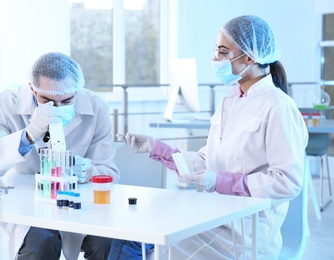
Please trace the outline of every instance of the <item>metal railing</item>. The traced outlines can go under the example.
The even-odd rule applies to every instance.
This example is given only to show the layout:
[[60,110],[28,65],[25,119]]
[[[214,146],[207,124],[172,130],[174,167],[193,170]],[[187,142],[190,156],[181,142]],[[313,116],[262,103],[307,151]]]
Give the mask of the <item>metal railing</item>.
[[[144,113],[141,113],[129,113],[128,107],[129,105],[127,88],[149,88],[168,87],[171,85],[169,84],[115,84],[113,85],[103,85],[103,87],[109,87],[113,88],[116,87],[120,87],[123,89],[122,106],[122,110],[123,110],[120,114],[117,109],[114,109],[112,114],[113,116],[114,131],[117,131],[118,127],[118,116],[123,116],[123,133],[129,132],[128,131],[128,119],[129,115],[140,115]],[[209,112],[212,116],[215,110],[215,86],[224,86],[224,84],[220,83],[201,83],[197,85],[200,87],[205,87],[205,86],[210,88],[209,103],[209,110],[207,111],[199,111],[202,112]],[[145,113],[146,114],[159,114],[162,112],[151,112],[149,113]]]
[[[136,115],[161,114],[161,112],[133,113],[135,112],[129,113],[129,109],[128,92],[127,93],[128,88],[148,88],[169,87],[171,84],[110,84],[106,85],[100,85],[96,87],[108,87],[113,88],[115,87],[123,89],[122,106],[122,112],[120,112],[116,109],[113,110],[112,115],[113,117],[114,132],[114,137],[118,128],[118,117],[123,115],[123,133],[128,132],[128,121],[129,115]],[[199,111],[202,112],[208,112],[213,115],[215,108],[215,86],[225,86],[221,83],[201,83],[197,85],[200,87],[210,87],[209,104],[209,111]],[[317,82],[288,82],[288,95],[292,96],[293,89],[293,85],[319,85],[323,84],[328,85],[334,85],[334,81],[319,81]],[[177,111],[174,113],[178,113]]]

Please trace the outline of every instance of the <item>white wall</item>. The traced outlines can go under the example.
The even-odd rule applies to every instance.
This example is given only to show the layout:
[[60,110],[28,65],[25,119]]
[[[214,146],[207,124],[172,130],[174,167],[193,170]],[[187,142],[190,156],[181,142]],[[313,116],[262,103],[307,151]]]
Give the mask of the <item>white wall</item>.
[[199,65],[199,82],[216,82],[217,80],[212,72],[210,61],[213,55],[213,50],[217,34],[220,28],[224,23],[233,18],[240,15],[250,14],[259,16],[266,20],[276,34],[282,54],[281,60],[286,70],[289,82],[302,81],[313,81],[318,77],[320,68],[318,53],[317,44],[320,39],[319,34],[315,34],[316,30],[315,16],[314,9],[314,0],[295,1],[287,0],[276,1],[258,0],[247,1],[241,0],[228,1],[216,0],[197,0],[195,5],[191,0],[180,1],[179,30],[179,56],[186,58],[195,57]]
[[[311,0],[297,1],[285,0],[277,1],[255,0],[250,1],[238,0],[231,1],[217,0],[180,0],[178,4],[178,34],[176,38],[178,45],[178,57],[183,58],[197,58],[198,82],[203,83],[218,82],[212,71],[210,61],[213,55],[213,50],[217,33],[222,25],[231,18],[244,14],[252,14],[261,16],[269,23],[276,34],[282,51],[282,62],[286,69],[289,82],[304,81],[315,81],[319,79],[320,71],[318,42],[321,38],[321,13],[334,12],[334,0]],[[70,36],[68,0],[12,0],[8,1],[0,1],[0,87],[15,84],[25,83],[27,72],[40,54],[50,51],[59,51],[70,54]],[[148,122],[138,122],[132,131],[148,132],[153,129],[146,129],[151,119],[147,119]],[[155,105],[149,102],[140,104],[136,103],[132,105],[144,112]],[[206,93],[200,95],[203,106],[206,109],[209,97],[207,88],[202,88]],[[216,90],[217,95],[216,104],[220,99],[220,95],[224,95],[229,92],[225,88]],[[144,129],[136,126],[145,125]],[[171,38],[169,44],[174,44]],[[305,90],[301,89],[300,94]]]
[[[244,14],[252,14],[261,16],[269,23],[276,34],[282,51],[282,62],[286,69],[289,82],[302,81],[313,81],[318,79],[320,74],[318,43],[321,37],[320,24],[321,13],[334,11],[334,1],[328,0],[313,0],[295,1],[285,0],[277,1],[255,0],[251,1],[237,0],[232,1],[214,0],[196,0],[196,4],[191,0],[178,1],[178,41],[179,48],[178,52],[179,58],[196,58],[198,63],[198,82],[218,82],[212,71],[210,61],[213,55],[213,50],[217,33],[224,23],[233,17]],[[61,51],[70,54],[70,37],[68,0],[12,0],[10,1],[1,1],[0,6],[0,85],[20,83],[25,80],[23,73],[40,54],[50,51]]]
[[314,2],[314,10],[316,14],[320,14],[333,13],[334,11],[334,1],[330,0],[317,0],[315,1]]
[[6,1],[2,0],[0,4],[0,88],[12,85],[26,83],[27,78],[27,74],[33,63],[41,54],[52,51],[59,51],[70,55],[70,36],[68,0],[14,0]]

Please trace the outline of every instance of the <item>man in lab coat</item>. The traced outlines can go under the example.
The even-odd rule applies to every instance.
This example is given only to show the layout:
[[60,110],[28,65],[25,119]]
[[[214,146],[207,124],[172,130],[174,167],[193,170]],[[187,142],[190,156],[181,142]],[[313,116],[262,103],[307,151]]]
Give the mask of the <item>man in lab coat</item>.
[[[39,58],[33,66],[29,85],[16,89],[3,91],[0,96],[0,174],[9,186],[29,179],[33,184],[35,173],[39,171],[40,163],[38,148],[50,146],[46,135],[51,117],[56,116],[61,117],[65,136],[67,149],[74,152],[76,164],[74,168],[74,173],[78,178],[78,183],[87,183],[93,175],[100,174],[112,175],[114,183],[119,181],[119,171],[113,161],[115,151],[113,147],[112,128],[108,105],[102,99],[92,92],[84,88],[84,78],[80,66],[68,56],[61,53],[47,53]],[[6,223],[1,223],[9,237],[9,247],[10,259],[59,259],[62,249],[66,259],[76,259],[80,251],[84,251],[86,259],[105,259],[109,251],[111,239],[78,234],[71,234],[59,231]]]

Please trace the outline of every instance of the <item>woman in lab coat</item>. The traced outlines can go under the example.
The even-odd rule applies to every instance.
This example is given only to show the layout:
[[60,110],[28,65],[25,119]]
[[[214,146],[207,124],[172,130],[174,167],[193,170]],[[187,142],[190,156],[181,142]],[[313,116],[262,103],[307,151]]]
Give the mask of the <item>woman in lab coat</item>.
[[[38,148],[48,146],[50,142],[44,142],[43,138],[48,128],[50,117],[56,115],[62,118],[67,150],[73,150],[77,161],[73,171],[79,178],[78,183],[88,182],[92,176],[101,173],[113,176],[113,180],[117,182],[119,178],[119,171],[115,165],[113,159],[115,152],[113,146],[112,129],[108,106],[100,97],[88,90],[83,88],[84,80],[80,66],[69,57],[60,53],[47,53],[36,61],[32,70],[32,78],[27,86],[11,90],[4,90],[0,95],[0,173],[7,184],[15,187],[15,183],[28,183],[34,187],[35,183],[34,174],[39,171],[40,163]],[[9,247],[10,259],[59,259],[62,248],[66,259],[76,259],[81,250],[92,254],[86,259],[104,259],[109,251],[111,239],[54,231],[7,223],[1,223],[9,237]]]
[[[197,152],[183,152],[191,174],[184,177],[179,176],[179,180],[197,185],[199,191],[215,192],[226,194],[270,199],[272,203],[271,208],[260,213],[259,217],[258,250],[259,259],[277,259],[282,245],[280,230],[288,209],[289,201],[297,196],[301,191],[304,175],[304,152],[308,139],[308,133],[301,114],[293,101],[287,94],[287,83],[284,69],[278,61],[279,57],[275,36],[266,22],[257,16],[239,16],[226,23],[217,36],[215,53],[212,64],[217,77],[227,86],[232,86],[231,94],[222,100],[211,120],[211,125],[206,145]],[[171,259],[234,259],[234,251],[231,225],[224,225],[181,241],[171,245]],[[177,170],[171,155],[180,150],[174,149],[152,137],[127,133],[122,139],[136,152],[150,152],[150,157],[163,163],[171,169]],[[251,259],[251,218],[245,218],[244,222],[245,242],[245,259]],[[234,224],[237,244],[237,258],[243,258],[240,222]],[[125,246],[122,253],[128,253]],[[168,248],[165,248],[165,252],[167,257]],[[113,243],[119,243],[116,239]]]

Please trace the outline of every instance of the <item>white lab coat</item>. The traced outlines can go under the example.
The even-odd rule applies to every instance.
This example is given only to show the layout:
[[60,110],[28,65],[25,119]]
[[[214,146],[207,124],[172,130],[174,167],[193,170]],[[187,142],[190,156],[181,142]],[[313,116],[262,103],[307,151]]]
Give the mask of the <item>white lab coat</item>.
[[[68,125],[64,127],[67,150],[73,150],[75,155],[79,155],[83,157],[91,159],[93,164],[92,175],[101,174],[105,174],[113,176],[113,181],[117,183],[119,178],[119,171],[115,165],[113,160],[115,151],[113,147],[112,128],[108,106],[102,99],[92,92],[86,89],[82,89],[77,92],[77,98],[75,108],[75,116]],[[33,100],[32,92],[27,85],[21,88],[13,90],[5,90],[0,95],[0,174],[7,184],[15,186],[15,182],[19,181],[22,174],[29,175],[33,178],[35,173],[39,170],[39,156],[37,151],[37,147],[43,144],[35,144],[31,151],[23,156],[18,151],[19,146],[23,129],[28,125],[31,116],[36,106]],[[9,243],[10,259],[16,259],[18,251],[29,228],[28,226],[16,225],[5,223],[1,223],[9,237]],[[71,241],[71,245],[63,247],[64,255],[68,256],[68,259],[75,259],[79,252],[82,241],[84,236],[75,234],[66,233],[66,235],[62,232],[62,240]]]
[[[231,96],[224,98],[211,119],[211,126],[207,140],[207,144],[197,152],[188,152],[186,156],[195,159],[193,165],[197,172],[201,167],[210,170],[246,174],[248,187],[252,197],[267,198],[271,199],[272,205],[271,209],[261,212],[259,216],[258,250],[260,259],[274,259],[278,257],[282,242],[280,228],[285,218],[290,200],[298,195],[302,186],[304,175],[304,154],[308,139],[307,129],[300,112],[291,98],[273,85],[271,74],[255,84],[249,89],[246,97],[239,98],[238,86],[233,88]],[[234,251],[232,240],[231,225],[225,225],[181,241],[171,246],[171,259],[233,259]],[[244,219],[245,245],[247,249],[246,259],[251,259],[251,218]],[[235,222],[234,227],[239,241],[241,233],[240,222]],[[239,243],[237,251],[242,260],[240,243]],[[224,207],[223,204],[216,207]],[[167,252],[167,247],[163,251]]]

